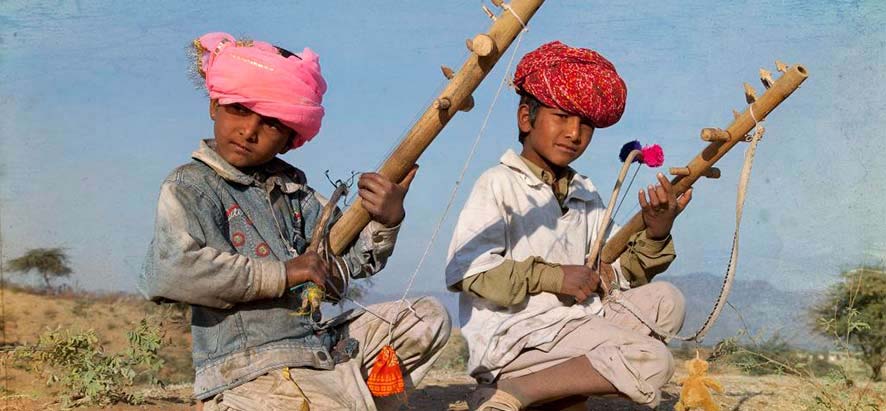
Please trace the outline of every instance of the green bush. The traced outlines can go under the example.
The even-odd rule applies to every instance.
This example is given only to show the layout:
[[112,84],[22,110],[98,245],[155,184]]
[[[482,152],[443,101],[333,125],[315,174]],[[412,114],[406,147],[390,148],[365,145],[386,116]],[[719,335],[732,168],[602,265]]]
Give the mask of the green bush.
[[142,396],[130,390],[136,379],[142,377],[153,383],[159,383],[156,376],[163,364],[158,354],[163,336],[159,327],[143,319],[136,328],[128,332],[129,347],[121,353],[106,353],[101,345],[97,334],[92,330],[79,332],[57,329],[48,331],[41,335],[37,343],[20,347],[15,350],[14,357],[18,362],[26,362],[31,369],[47,376],[47,385],[59,385],[63,388],[62,401],[65,406],[97,405],[103,406],[119,402],[138,404],[143,402]]

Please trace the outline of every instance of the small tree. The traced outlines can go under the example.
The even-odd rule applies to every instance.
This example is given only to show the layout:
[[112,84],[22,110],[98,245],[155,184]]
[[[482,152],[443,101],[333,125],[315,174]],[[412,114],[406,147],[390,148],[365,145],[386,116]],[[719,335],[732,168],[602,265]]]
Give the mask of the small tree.
[[882,369],[886,361],[886,269],[864,266],[841,273],[842,281],[832,286],[824,300],[811,309],[817,321],[815,329],[825,335],[839,339],[842,344],[859,349],[863,361],[872,368],[874,381],[883,381]]
[[38,248],[29,250],[23,255],[8,262],[8,266],[11,271],[18,272],[25,274],[33,270],[38,272],[42,277],[47,291],[51,289],[51,279],[56,278],[65,277],[71,274],[72,270],[68,264],[68,257],[62,248]]

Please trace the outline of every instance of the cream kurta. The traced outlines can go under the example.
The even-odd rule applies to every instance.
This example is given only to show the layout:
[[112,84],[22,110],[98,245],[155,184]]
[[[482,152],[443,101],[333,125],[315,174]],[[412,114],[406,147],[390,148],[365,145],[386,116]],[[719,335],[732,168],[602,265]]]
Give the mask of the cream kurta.
[[[451,287],[466,278],[499,266],[506,258],[518,261],[534,256],[542,257],[546,262],[575,265],[584,264],[591,244],[597,235],[599,225],[606,208],[590,180],[578,173],[572,178],[564,205],[569,210],[563,213],[551,189],[540,180],[511,149],[500,158],[501,163],[482,174],[477,181],[461,213],[450,245],[446,276],[447,285]],[[468,371],[481,382],[491,382],[501,369],[527,348],[545,349],[554,345],[564,335],[560,331],[565,327],[576,327],[593,315],[601,315],[603,306],[597,294],[582,303],[569,306],[563,304],[554,293],[543,292],[530,296],[523,303],[507,308],[498,306],[466,293],[460,293],[460,325],[468,344],[470,355]],[[628,286],[617,261],[613,266],[623,287]]]

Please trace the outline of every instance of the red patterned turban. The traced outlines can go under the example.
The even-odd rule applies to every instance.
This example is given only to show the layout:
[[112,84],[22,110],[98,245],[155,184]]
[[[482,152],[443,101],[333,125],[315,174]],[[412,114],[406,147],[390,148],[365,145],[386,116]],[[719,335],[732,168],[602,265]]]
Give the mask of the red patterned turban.
[[571,47],[554,40],[523,56],[516,69],[514,83],[518,92],[531,94],[546,106],[555,107],[589,120],[597,129],[614,125],[621,117],[624,111],[627,91],[624,81],[620,78],[612,64],[597,52],[588,49]]

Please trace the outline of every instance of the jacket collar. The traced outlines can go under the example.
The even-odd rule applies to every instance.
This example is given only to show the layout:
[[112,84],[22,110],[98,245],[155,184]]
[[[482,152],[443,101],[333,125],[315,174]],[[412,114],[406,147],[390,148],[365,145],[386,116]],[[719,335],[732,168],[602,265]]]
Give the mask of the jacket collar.
[[[537,188],[544,186],[545,184],[528,166],[520,156],[511,149],[508,149],[500,159],[500,163],[506,166],[521,176],[524,182],[530,187]],[[588,178],[576,172],[573,176],[570,182],[566,202],[573,198],[581,201],[588,202],[596,201],[598,197],[597,190]]]
[[291,193],[303,188],[306,183],[306,178],[303,172],[297,168],[276,157],[264,164],[255,168],[252,174],[247,174],[225,161],[215,150],[215,139],[206,139],[201,141],[198,149],[192,153],[192,158],[207,165],[221,177],[227,181],[243,185],[255,185],[270,184],[279,186],[284,193]]

